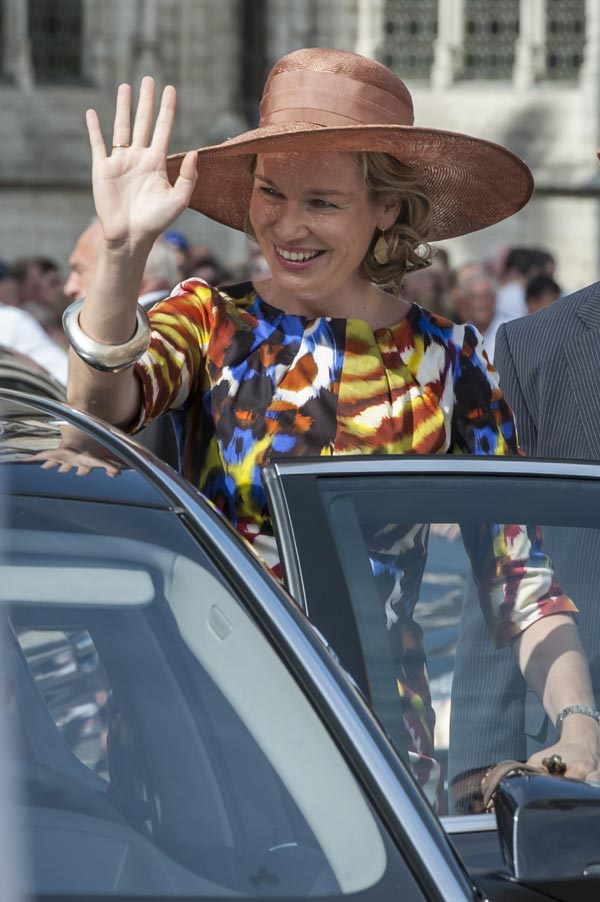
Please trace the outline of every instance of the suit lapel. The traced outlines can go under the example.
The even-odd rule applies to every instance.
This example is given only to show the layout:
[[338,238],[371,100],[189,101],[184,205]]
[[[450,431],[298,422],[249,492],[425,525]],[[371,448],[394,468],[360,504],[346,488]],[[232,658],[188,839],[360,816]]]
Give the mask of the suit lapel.
[[600,286],[598,282],[579,307],[577,314],[581,328],[577,337],[565,343],[566,365],[570,383],[571,395],[579,413],[579,420],[594,459],[600,459]]
[[580,305],[577,311],[577,315],[588,328],[600,328],[600,281],[591,286],[590,291]]

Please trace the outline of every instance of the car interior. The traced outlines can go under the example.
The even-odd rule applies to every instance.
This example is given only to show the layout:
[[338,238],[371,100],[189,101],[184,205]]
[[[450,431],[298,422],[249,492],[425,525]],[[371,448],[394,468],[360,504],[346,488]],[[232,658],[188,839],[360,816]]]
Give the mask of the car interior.
[[25,500],[4,536],[5,557],[0,566],[5,706],[23,796],[13,815],[31,839],[34,891],[49,894],[131,892],[162,896],[172,894],[216,897],[329,896],[378,884],[387,869],[386,843],[366,800],[318,718],[281,661],[211,565],[167,548],[132,539],[64,530],[49,527],[43,515],[33,528],[31,504]]

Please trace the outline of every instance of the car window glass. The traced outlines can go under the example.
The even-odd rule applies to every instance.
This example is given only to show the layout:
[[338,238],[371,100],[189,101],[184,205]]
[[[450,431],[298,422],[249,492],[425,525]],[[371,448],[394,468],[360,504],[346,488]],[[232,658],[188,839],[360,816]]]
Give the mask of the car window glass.
[[110,692],[110,686],[89,633],[84,629],[39,629],[17,628],[15,635],[36,685],[61,736],[75,756],[90,769],[107,779],[106,732],[106,708]]
[[420,891],[324,725],[276,652],[173,512],[91,502],[12,497],[2,538],[4,556],[0,563],[1,609],[6,619],[6,666],[7,704],[24,776],[25,814],[33,842],[33,891],[67,898],[116,892],[121,896],[293,898],[346,896],[385,901],[399,884],[408,899],[421,899]]
[[597,521],[598,490],[593,483],[542,478],[406,476],[317,478],[319,490],[339,560],[352,617],[358,629],[371,702],[399,751],[409,754],[415,777],[440,814],[482,814],[481,779],[488,768],[502,759],[522,760],[556,741],[554,728],[517,668],[511,647],[513,607],[519,604],[520,592],[571,598],[580,611],[577,617],[598,700],[600,684],[598,650],[600,634],[591,594],[598,580],[600,533]]

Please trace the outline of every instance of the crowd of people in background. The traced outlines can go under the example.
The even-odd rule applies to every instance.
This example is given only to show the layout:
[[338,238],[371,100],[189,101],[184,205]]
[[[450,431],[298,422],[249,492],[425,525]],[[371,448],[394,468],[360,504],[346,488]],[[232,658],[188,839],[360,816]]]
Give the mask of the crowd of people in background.
[[518,246],[504,246],[479,261],[470,261],[453,268],[447,251],[437,248],[431,267],[407,276],[403,288],[403,296],[455,322],[473,324],[483,336],[488,357],[493,361],[495,336],[501,323],[536,312],[561,297],[564,292],[555,279],[556,262],[552,254],[543,248]]
[[[481,258],[453,267],[448,251],[437,247],[429,267],[406,276],[402,296],[457,323],[471,322],[483,336],[488,356],[493,362],[495,335],[501,323],[536,312],[552,303],[564,294],[556,277],[556,264],[553,255],[542,247],[504,246]],[[64,275],[58,262],[46,256],[23,257],[10,262],[0,262],[0,344],[28,357],[47,370],[54,379],[65,385],[67,343],[62,326],[62,313],[70,302],[84,296],[95,267],[100,237],[99,224],[93,221],[79,238],[68,262],[68,274]],[[181,231],[169,230],[156,243],[146,266],[140,302],[146,308],[168,295],[177,283],[191,278],[200,279],[218,287],[248,280],[258,282],[268,276],[268,266],[258,246],[249,238],[247,258],[243,265],[231,265],[208,245],[191,243]]]

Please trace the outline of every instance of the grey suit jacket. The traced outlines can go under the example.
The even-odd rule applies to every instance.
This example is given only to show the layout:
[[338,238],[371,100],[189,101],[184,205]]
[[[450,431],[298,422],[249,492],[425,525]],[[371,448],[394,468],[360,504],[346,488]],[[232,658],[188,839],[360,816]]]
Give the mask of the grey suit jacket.
[[[497,332],[494,361],[500,375],[500,385],[515,414],[520,445],[528,456],[594,460],[600,460],[600,283],[596,283],[558,301],[538,313],[502,325]],[[528,692],[510,649],[495,650],[490,642],[474,590],[468,592],[463,609],[452,694],[449,770],[450,782],[465,772],[487,766],[505,758],[526,759],[535,749],[553,743],[556,733],[533,694]],[[591,668],[597,699],[600,695],[600,535],[577,529],[546,530],[544,536],[545,547],[550,553],[558,579],[579,607],[579,628]]]
[[504,324],[498,330],[495,349],[495,360],[504,393],[515,413],[521,446],[528,456],[600,460],[600,283],[596,283],[560,300],[536,314]]

